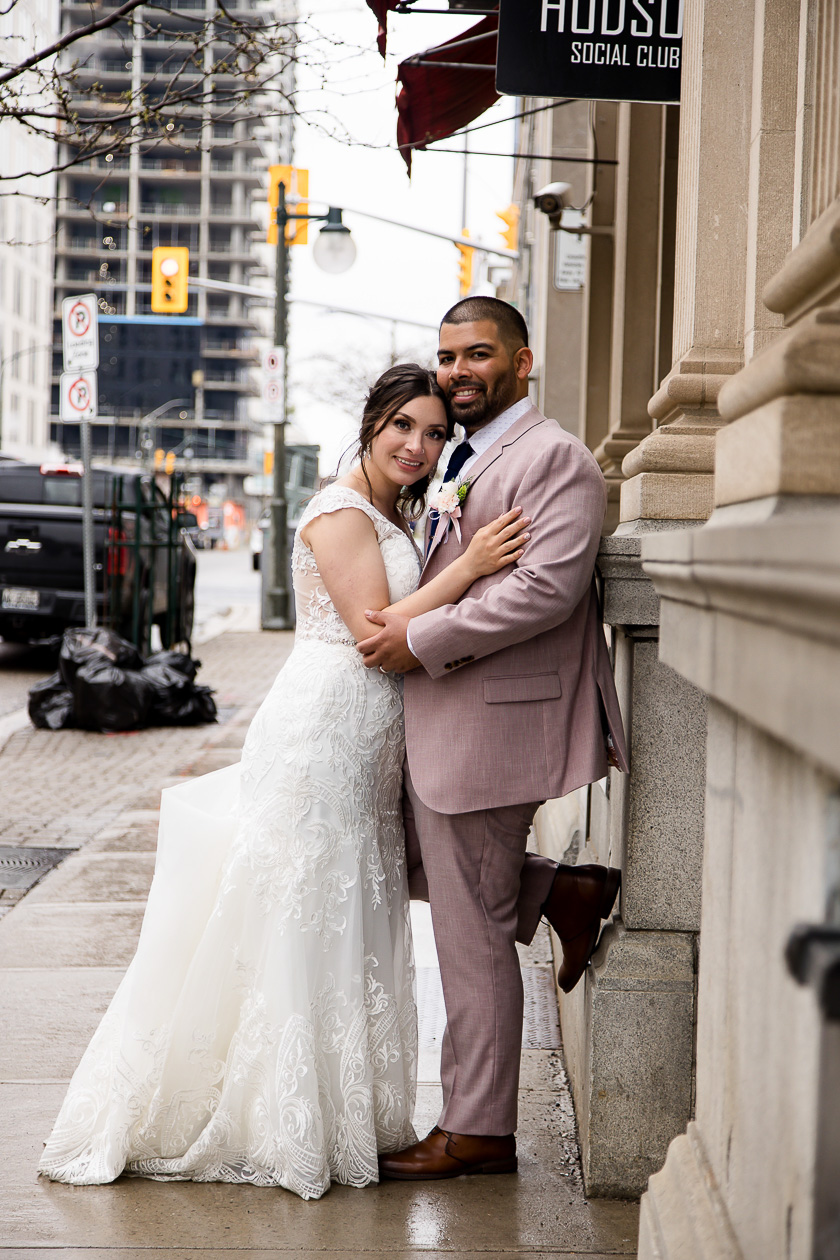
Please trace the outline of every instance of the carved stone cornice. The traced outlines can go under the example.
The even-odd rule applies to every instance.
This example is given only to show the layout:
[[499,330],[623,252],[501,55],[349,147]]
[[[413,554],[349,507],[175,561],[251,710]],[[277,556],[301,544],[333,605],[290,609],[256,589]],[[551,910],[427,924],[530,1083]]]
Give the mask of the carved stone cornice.
[[719,392],[718,405],[721,416],[728,421],[733,421],[780,397],[798,394],[840,394],[840,305],[810,313],[794,326],[784,332],[735,376],[728,380]]
[[793,324],[816,306],[830,303],[840,298],[840,199],[834,201],[812,226],[797,246],[787,257],[781,269],[765,287],[761,298],[769,309],[784,316],[786,324]]
[[721,388],[732,375],[742,369],[743,359],[739,351],[695,348],[682,357],[674,366],[648,404],[649,414],[662,426],[678,416],[695,415],[699,418],[710,410],[716,415],[716,404]]

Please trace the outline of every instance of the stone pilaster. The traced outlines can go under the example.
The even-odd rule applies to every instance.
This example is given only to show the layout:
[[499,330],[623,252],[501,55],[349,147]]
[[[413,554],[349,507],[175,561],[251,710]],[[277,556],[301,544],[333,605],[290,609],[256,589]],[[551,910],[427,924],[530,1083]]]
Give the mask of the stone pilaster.
[[649,520],[701,521],[710,515],[713,505],[714,436],[721,423],[715,403],[723,380],[741,367],[744,359],[745,294],[747,279],[748,220],[743,208],[749,203],[750,163],[750,86],[753,56],[754,12],[752,5],[733,6],[725,0],[696,0],[686,5],[681,113],[674,306],[674,363],[648,407],[658,428],[624,460],[620,516],[622,525]]
[[620,177],[616,189],[616,200],[609,386],[609,432],[594,451],[604,473],[609,492],[608,531],[617,524],[623,458],[652,430],[646,403],[660,376],[663,353],[670,359],[674,220],[676,188],[676,112],[663,106],[624,103],[619,106],[617,144]]
[[541,851],[564,861],[596,861],[621,866],[623,877],[620,914],[605,935],[585,979],[570,995],[559,995],[564,1048],[576,1105],[586,1189],[590,1195],[636,1196],[664,1159],[670,1141],[686,1127],[692,1112],[696,934],[699,929],[705,751],[705,704],[702,694],[658,660],[659,599],[640,565],[640,538],[615,536],[603,539],[599,562],[604,579],[605,622],[612,627],[616,683],[626,723],[631,761],[630,777],[614,772],[583,794],[545,805],[535,820]]

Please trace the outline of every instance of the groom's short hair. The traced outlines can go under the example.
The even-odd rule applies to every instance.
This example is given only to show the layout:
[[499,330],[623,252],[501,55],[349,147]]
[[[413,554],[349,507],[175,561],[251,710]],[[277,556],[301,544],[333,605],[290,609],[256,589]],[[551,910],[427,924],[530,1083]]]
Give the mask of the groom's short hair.
[[513,351],[528,346],[528,328],[522,315],[514,306],[497,298],[486,296],[472,296],[461,300],[448,310],[441,321],[441,327],[445,324],[459,324],[483,321],[490,321],[496,324],[501,337],[509,349]]

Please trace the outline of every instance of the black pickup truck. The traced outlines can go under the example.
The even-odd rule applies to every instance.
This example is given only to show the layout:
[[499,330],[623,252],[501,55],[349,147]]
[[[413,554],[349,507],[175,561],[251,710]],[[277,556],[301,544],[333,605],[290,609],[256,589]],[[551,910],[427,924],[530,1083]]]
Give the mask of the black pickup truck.
[[[165,647],[190,639],[193,624],[196,553],[185,531],[172,523],[172,509],[151,475],[140,472],[95,467],[92,472],[97,620],[143,648],[152,620],[159,625]],[[82,466],[71,464],[36,464],[5,460],[0,463],[0,638],[18,642],[35,642],[85,623],[82,532]],[[167,539],[174,543],[168,559]],[[135,606],[135,573],[139,579]]]

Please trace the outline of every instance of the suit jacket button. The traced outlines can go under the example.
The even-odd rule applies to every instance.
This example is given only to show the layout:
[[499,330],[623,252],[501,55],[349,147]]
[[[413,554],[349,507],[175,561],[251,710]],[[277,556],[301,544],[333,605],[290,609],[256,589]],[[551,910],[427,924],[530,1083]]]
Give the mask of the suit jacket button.
[[444,667],[446,671],[447,670],[451,670],[453,666],[452,667],[452,663],[445,663]]

